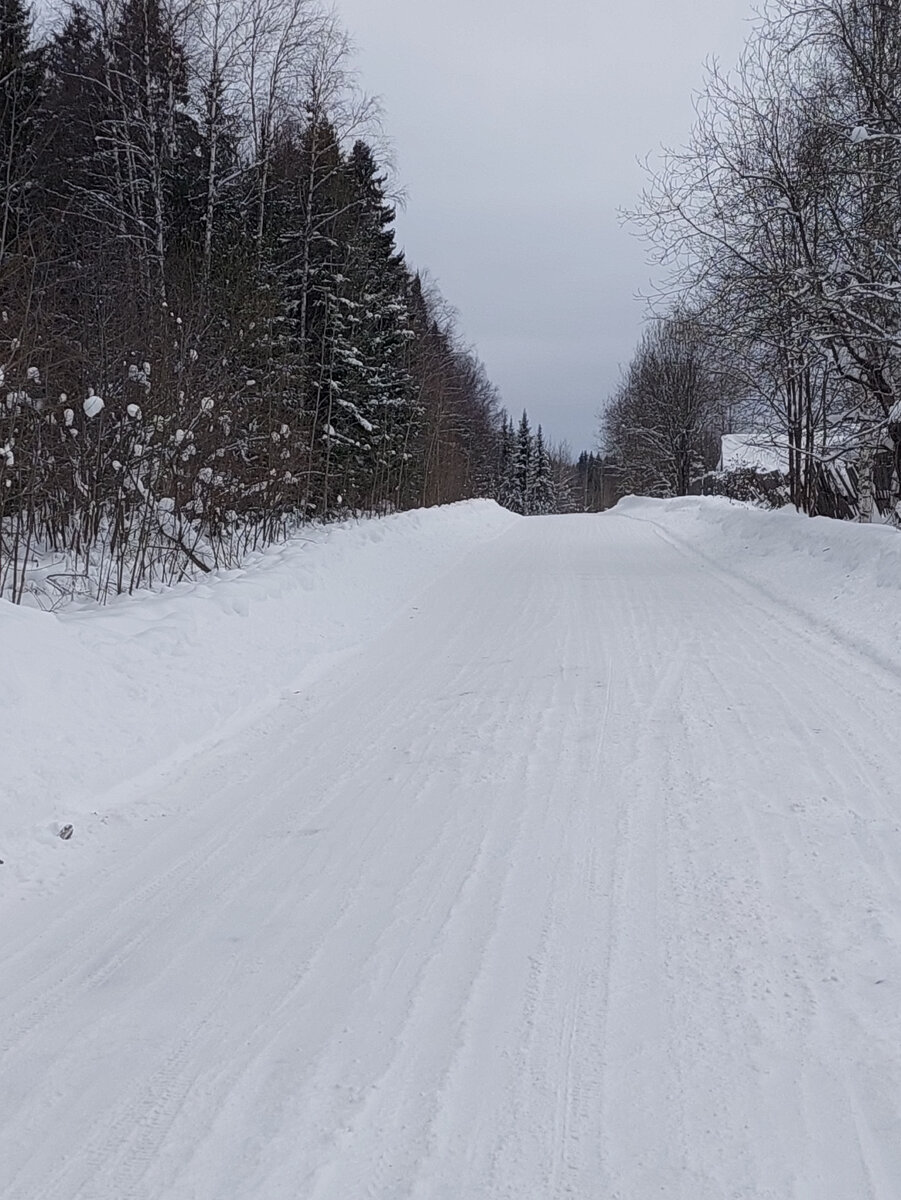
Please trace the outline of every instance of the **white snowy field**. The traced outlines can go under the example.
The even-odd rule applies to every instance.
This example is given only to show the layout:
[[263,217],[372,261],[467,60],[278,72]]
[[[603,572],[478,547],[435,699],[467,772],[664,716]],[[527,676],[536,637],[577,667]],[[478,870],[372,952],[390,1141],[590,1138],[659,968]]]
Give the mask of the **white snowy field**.
[[264,556],[242,573],[63,617],[0,606],[0,1197],[17,1200],[897,1200],[901,1187],[901,544],[898,534],[696,501],[627,501],[610,515],[518,519],[484,502],[332,531]]

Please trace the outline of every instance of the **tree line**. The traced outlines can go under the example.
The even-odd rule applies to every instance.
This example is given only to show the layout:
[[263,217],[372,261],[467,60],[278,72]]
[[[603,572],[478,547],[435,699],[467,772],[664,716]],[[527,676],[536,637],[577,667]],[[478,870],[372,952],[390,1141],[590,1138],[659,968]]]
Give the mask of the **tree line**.
[[346,32],[315,0],[75,0],[39,38],[22,0],[0,0],[0,592],[20,600],[35,551],[58,551],[73,574],[93,577],[101,595],[232,563],[249,549],[274,541],[302,520],[377,513],[503,492],[508,422],[482,363],[461,341],[439,292],[406,263],[395,242],[395,211],[375,106],[356,84]]
[[659,495],[682,493],[715,463],[722,431],[753,430],[784,456],[788,499],[804,512],[818,511],[825,473],[847,467],[854,480],[856,514],[868,522],[878,508],[899,520],[901,493],[901,5],[892,0],[772,0],[754,26],[737,70],[728,75],[713,67],[697,106],[697,122],[687,146],[665,153],[633,218],[650,241],[665,278],[654,305],[655,319],[604,416],[602,442],[628,486]]

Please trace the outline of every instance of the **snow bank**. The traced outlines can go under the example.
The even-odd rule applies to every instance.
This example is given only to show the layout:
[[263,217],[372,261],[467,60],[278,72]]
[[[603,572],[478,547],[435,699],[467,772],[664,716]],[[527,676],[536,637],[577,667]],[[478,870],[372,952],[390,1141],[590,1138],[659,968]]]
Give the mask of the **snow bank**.
[[787,508],[769,512],[721,498],[694,497],[666,500],[627,497],[612,510],[613,514],[653,524],[666,538],[696,553],[714,568],[721,568],[753,585],[794,612],[893,671],[901,670],[901,534],[885,525],[861,525],[823,517],[809,518]]
[[[118,820],[132,802],[148,803],[154,777],[224,737],[361,645],[413,604],[417,593],[448,572],[468,550],[497,536],[519,519],[489,501],[478,501],[317,529],[255,556],[239,570],[220,573],[158,593],[120,598],[105,608],[85,607],[58,615],[0,603],[0,860],[0,893],[15,881],[38,887],[75,855],[97,821]],[[72,843],[60,842],[58,828],[69,821],[77,826]]]

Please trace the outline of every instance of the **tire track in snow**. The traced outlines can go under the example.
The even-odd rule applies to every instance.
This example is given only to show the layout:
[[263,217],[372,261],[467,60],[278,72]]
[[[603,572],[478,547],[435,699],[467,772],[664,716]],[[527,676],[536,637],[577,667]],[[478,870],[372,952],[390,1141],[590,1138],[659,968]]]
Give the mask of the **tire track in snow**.
[[[718,1023],[707,1018],[695,1037],[712,1061],[708,1080],[716,1073],[718,1122],[741,1095],[732,1080],[741,1079],[758,1101],[743,1100],[749,1123],[742,1136],[739,1117],[725,1124],[743,1137],[729,1150],[733,1180],[737,1155],[750,1151],[754,1128],[757,1141],[786,1146],[779,1157],[786,1167],[784,1179],[768,1187],[764,1176],[748,1185],[748,1195],[808,1195],[827,1194],[888,1195],[871,1183],[873,1161],[860,1136],[846,1137],[854,1129],[840,1067],[848,1049],[833,1040],[821,1043],[816,1032],[831,1005],[830,986],[823,990],[821,958],[848,898],[836,903],[834,862],[825,875],[817,865],[822,846],[823,824],[805,851],[789,832],[797,825],[795,797],[850,788],[870,793],[880,806],[887,781],[872,772],[872,759],[860,753],[854,732],[836,729],[832,697],[846,692],[854,677],[818,645],[773,622],[762,636],[756,608],[737,606],[730,614],[730,639],[694,666],[693,687],[706,702],[692,706],[689,739],[703,804],[693,805],[704,822],[684,825],[683,848],[697,847],[696,860],[709,866],[714,854],[729,852],[716,879],[694,873],[693,889],[712,900],[709,909],[733,935],[725,943],[739,987]],[[710,740],[725,727],[729,745],[737,749],[727,776]],[[867,875],[866,856],[853,844],[846,858],[858,880]],[[729,964],[718,961],[705,968],[704,983],[718,989]],[[790,1110],[793,1093],[804,1122],[800,1130],[775,1115]],[[793,935],[796,929],[820,931],[808,946]],[[732,1050],[726,1040],[738,1014],[748,1023],[743,1033],[733,1029]],[[830,1146],[832,1163],[823,1167],[822,1146]],[[729,830],[722,819],[723,802],[734,824]],[[731,1079],[722,1062],[732,1056],[734,1063]],[[819,674],[826,679],[811,691],[810,680]],[[709,1032],[721,1039],[710,1053]],[[690,930],[695,952],[704,946]],[[832,1124],[823,1128],[823,1116],[832,1112]],[[825,907],[812,901],[831,895]],[[874,726],[865,724],[870,746]],[[835,1028],[834,1011],[824,1024]],[[748,1158],[747,1177],[756,1178]],[[753,701],[755,680],[761,697]],[[761,1127],[771,1113],[766,1135]],[[862,710],[871,705],[861,694]],[[828,744],[819,734],[828,729]]]
[[[280,1120],[281,1116],[276,1115],[277,1120]],[[266,1024],[271,1025],[271,1022],[266,1022]],[[316,1088],[313,1088],[313,1091],[316,1091]],[[335,932],[335,929],[334,931],[331,932]]]
[[[655,670],[653,649],[656,638],[649,637],[651,653],[645,650],[630,685],[635,691],[634,709],[647,707],[641,728],[635,728],[633,759],[618,782],[626,796],[617,826],[612,881],[610,948],[608,960],[608,1002],[604,1026],[604,1072],[608,1080],[603,1109],[603,1157],[612,1198],[627,1200],[626,1186],[635,1194],[650,1194],[683,1175],[688,1160],[677,1095],[678,1061],[671,1056],[653,1058],[654,1047],[666,1036],[665,984],[661,920],[668,899],[662,833],[673,780],[669,743],[679,721],[679,705],[693,634],[676,630],[671,654],[661,658],[661,670]],[[636,644],[650,627],[648,598],[641,598],[631,615]],[[650,696],[641,694],[651,678]]]
[[[447,1054],[451,1061],[462,1040],[468,999],[482,975],[498,909],[503,902],[507,879],[522,832],[524,816],[512,803],[522,786],[508,772],[490,777],[494,785],[503,779],[507,801],[484,815],[488,822],[480,837],[477,853],[459,882],[453,902],[432,939],[407,999],[403,1023],[394,1036],[395,1052],[382,1072],[370,1081],[367,1098],[339,1140],[322,1175],[316,1179],[310,1196],[329,1196],[339,1192],[382,1197],[397,1194],[398,1160],[409,1160],[417,1145],[424,1154],[435,1107],[425,1097],[439,1096],[450,1065],[442,1061]],[[477,665],[465,679],[467,689],[489,713],[483,735],[486,745],[502,744],[510,720],[505,703],[502,714],[495,703],[487,703],[479,684],[486,671]],[[353,1150],[360,1130],[369,1131],[382,1120],[394,1134],[385,1138],[386,1129],[380,1129],[378,1162],[355,1165]],[[429,1032],[433,1028],[453,1031],[452,1046],[442,1047],[435,1056]],[[520,694],[527,691],[518,680],[508,700],[511,711],[520,712]],[[383,1097],[386,1093],[401,1099],[401,1112],[383,1112]],[[464,790],[479,781],[468,781],[464,775],[457,785]],[[529,773],[528,759],[522,773],[523,780]]]
[[[9,1112],[0,1147],[30,1143],[35,1157],[0,1188],[5,1200],[234,1200],[340,1196],[442,1200],[537,1197],[626,1200],[662,1190],[674,1200],[891,1200],[900,1173],[897,889],[901,855],[889,790],[899,762],[891,734],[899,705],[888,681],[816,635],[802,636],[776,607],[618,517],[526,521],[420,600],[420,613],[367,651],[169,783],[177,824],[127,852],[30,946],[20,937],[1,1014],[25,1016],[7,1048],[31,1086],[27,1106]],[[138,1003],[157,1005],[143,1030],[133,1011]],[[134,1066],[131,1078],[115,1076],[116,1059]],[[70,1102],[82,1087],[85,1112]]]

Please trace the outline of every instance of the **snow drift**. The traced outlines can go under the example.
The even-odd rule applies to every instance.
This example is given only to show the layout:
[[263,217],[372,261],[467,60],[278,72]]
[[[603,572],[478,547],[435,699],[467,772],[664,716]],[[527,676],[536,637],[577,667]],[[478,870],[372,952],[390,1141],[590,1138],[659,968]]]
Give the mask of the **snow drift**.
[[883,525],[861,525],[821,517],[809,518],[789,508],[768,512],[719,497],[690,497],[668,500],[627,497],[612,511],[617,515],[650,523],[668,540],[702,557],[709,570],[724,571],[749,583],[805,619],[893,671],[901,670],[901,538],[896,530]]
[[[351,652],[415,602],[416,593],[449,570],[466,550],[497,535],[518,519],[489,501],[477,501],[313,530],[254,556],[245,566],[153,594],[122,597],[104,609],[84,607],[56,615],[0,602],[0,653],[4,683],[0,695],[0,760],[4,764],[0,812],[0,894],[16,880],[39,886],[77,856],[99,821],[115,820],[132,799],[152,804],[153,777],[245,724],[289,689],[308,683],[343,654]],[[75,822],[76,838],[63,847],[57,836],[61,823]]]

